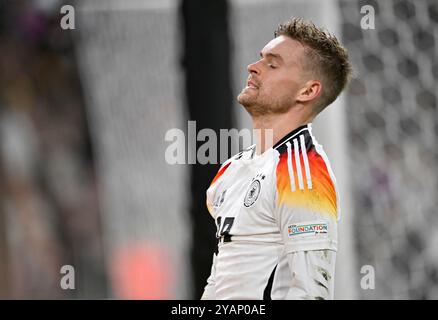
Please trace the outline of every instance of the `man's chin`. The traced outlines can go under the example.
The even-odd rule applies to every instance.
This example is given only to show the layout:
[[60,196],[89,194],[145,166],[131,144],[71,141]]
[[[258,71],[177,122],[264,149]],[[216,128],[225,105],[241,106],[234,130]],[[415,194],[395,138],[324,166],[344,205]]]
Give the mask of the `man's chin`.
[[255,116],[260,115],[262,110],[261,110],[260,106],[256,103],[255,99],[252,99],[246,96],[239,95],[237,99],[238,101],[245,109],[251,116]]
[[248,94],[244,91],[242,91],[237,97],[237,101],[243,106],[246,108],[251,105],[255,103],[256,98]]

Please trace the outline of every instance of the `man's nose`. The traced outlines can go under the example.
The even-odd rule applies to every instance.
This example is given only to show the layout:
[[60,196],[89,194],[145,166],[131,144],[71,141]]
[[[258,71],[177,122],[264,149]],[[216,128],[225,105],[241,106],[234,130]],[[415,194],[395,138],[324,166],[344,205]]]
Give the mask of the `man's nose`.
[[254,73],[258,75],[260,74],[260,70],[258,66],[258,63],[256,62],[254,63],[252,63],[247,66],[247,70],[250,74]]

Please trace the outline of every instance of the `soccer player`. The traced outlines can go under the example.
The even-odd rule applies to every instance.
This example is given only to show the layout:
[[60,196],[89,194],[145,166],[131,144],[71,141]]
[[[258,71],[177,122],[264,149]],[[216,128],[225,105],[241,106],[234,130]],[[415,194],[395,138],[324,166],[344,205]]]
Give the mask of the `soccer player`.
[[272,143],[262,140],[231,158],[222,165],[207,191],[207,207],[217,226],[218,248],[214,256],[210,274],[201,299],[333,299],[336,252],[337,248],[337,224],[339,217],[339,204],[335,178],[326,155],[312,133],[312,120],[325,108],[334,101],[346,85],[350,77],[351,69],[346,51],[334,36],[310,23],[301,19],[294,18],[278,27],[274,38],[260,51],[260,59],[247,67],[249,74],[246,86],[237,97],[238,101],[252,117],[253,127],[262,131],[270,129],[273,135]]

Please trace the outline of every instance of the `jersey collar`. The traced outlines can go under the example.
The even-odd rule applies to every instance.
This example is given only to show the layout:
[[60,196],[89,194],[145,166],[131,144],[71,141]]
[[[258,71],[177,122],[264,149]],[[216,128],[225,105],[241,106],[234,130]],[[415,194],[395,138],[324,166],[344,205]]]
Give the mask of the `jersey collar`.
[[294,137],[301,132],[305,130],[307,130],[308,131],[311,126],[311,122],[307,124],[303,125],[293,130],[286,135],[282,138],[271,148],[276,149],[277,149],[282,145]]

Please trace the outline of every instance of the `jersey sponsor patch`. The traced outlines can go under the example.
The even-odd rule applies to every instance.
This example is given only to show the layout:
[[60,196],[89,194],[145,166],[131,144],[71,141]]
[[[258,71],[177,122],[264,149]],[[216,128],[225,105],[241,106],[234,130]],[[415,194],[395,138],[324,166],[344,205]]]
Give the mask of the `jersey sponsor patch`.
[[288,226],[288,233],[289,237],[303,236],[314,235],[327,234],[328,232],[328,224],[323,222],[304,222],[306,223],[293,224]]

